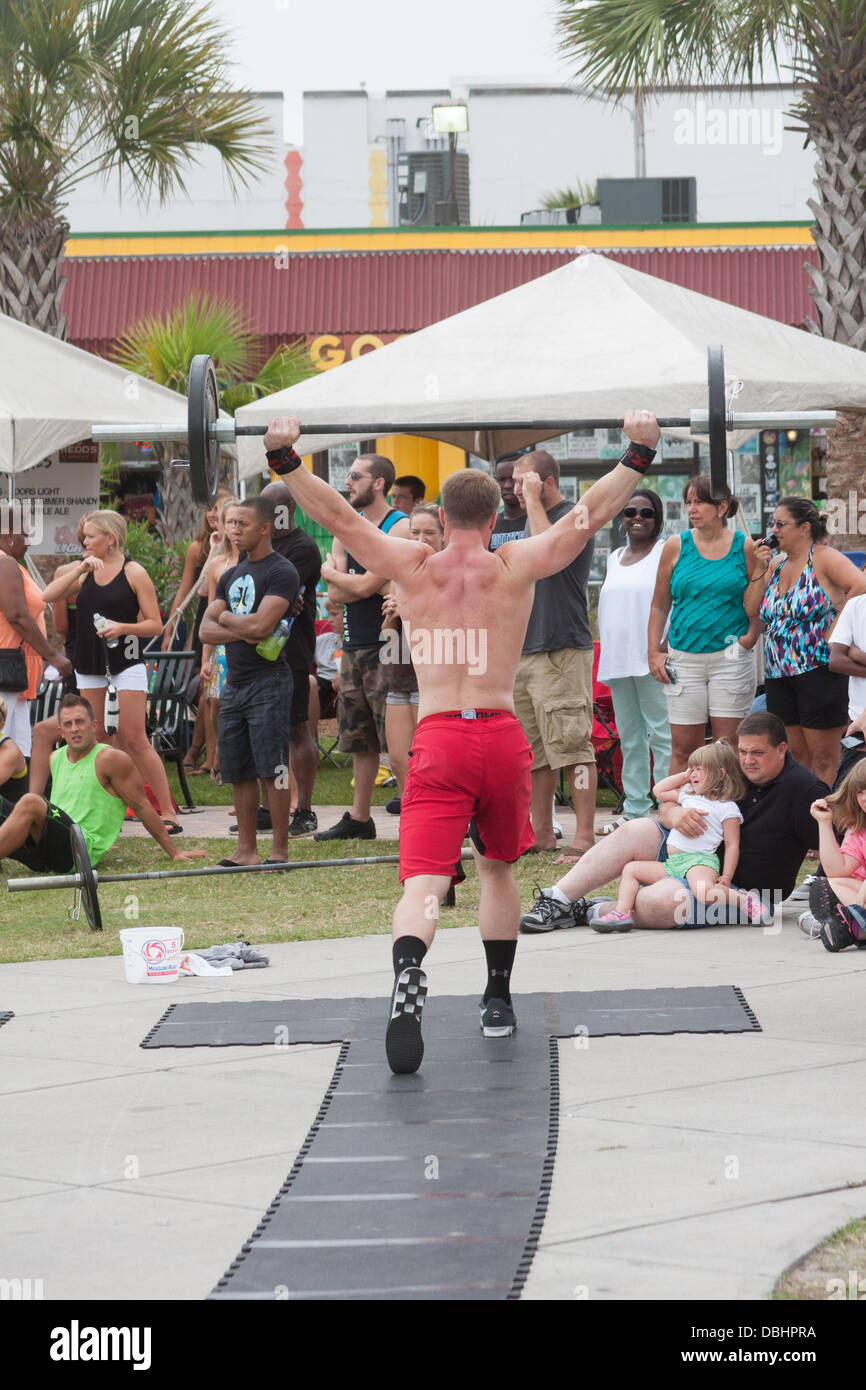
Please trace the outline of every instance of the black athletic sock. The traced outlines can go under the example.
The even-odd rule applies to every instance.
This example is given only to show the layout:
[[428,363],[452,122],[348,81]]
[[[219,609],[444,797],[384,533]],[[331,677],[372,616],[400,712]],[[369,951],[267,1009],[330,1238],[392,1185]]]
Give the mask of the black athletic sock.
[[428,949],[423,940],[410,936],[401,936],[394,941],[392,946],[394,971],[396,976],[409,966],[420,966]]
[[492,998],[502,999],[506,1004],[511,1004],[510,983],[510,976],[517,945],[517,941],[497,940],[488,941],[483,941],[488,969],[488,981],[483,1000],[485,1004]]

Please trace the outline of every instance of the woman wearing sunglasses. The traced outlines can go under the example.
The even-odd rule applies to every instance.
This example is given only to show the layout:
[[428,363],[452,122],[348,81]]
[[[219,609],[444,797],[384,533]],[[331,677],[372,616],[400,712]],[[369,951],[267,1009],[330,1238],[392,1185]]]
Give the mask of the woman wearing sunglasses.
[[[628,543],[609,555],[605,580],[600,591],[598,609],[600,652],[598,680],[610,687],[623,760],[624,817],[628,820],[644,817],[651,809],[650,748],[657,777],[666,776],[672,749],[664,692],[650,673],[647,650],[647,632],[649,612],[664,541],[662,536],[663,512],[660,497],[649,489],[638,489],[621,515]],[[622,822],[611,822],[612,828]]]
[[792,755],[828,785],[832,785],[840,762],[840,741],[848,722],[848,677],[830,670],[828,637],[846,600],[866,591],[866,576],[844,555],[827,544],[827,523],[811,500],[790,496],[778,502],[772,530],[780,549],[773,555],[765,545],[758,548],[759,573],[748,594],[749,614],[757,613],[765,629],[765,647],[767,709],[784,721]]

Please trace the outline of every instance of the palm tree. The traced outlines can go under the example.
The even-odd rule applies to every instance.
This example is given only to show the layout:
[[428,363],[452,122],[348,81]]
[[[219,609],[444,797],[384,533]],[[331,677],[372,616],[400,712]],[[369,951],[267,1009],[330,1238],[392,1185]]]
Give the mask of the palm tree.
[[[163,315],[143,318],[132,325],[119,342],[114,357],[121,366],[186,395],[188,391],[189,367],[193,355],[205,353],[213,358],[219,386],[221,407],[231,414],[242,405],[284,389],[317,373],[304,343],[282,344],[265,362],[261,339],[243,308],[234,301],[193,293],[185,302]],[[160,487],[161,511],[157,523],[167,543],[193,534],[199,513],[192,499],[188,469],[170,467],[166,447],[154,443],[154,451],[162,467]],[[183,455],[185,451],[172,446],[172,455]]]
[[161,201],[185,189],[184,176],[203,144],[217,148],[233,192],[265,167],[267,123],[257,112],[253,98],[229,87],[228,34],[213,20],[208,5],[190,6],[187,0],[0,0],[0,311],[61,338],[65,336],[61,268],[69,226],[63,212],[71,188],[94,173],[129,178],[141,201],[155,193]]
[[[818,321],[806,320],[811,331],[860,350],[866,347],[866,0],[670,0],[559,0],[560,48],[582,82],[605,90],[616,101],[632,90],[638,99],[661,87],[690,82],[724,81],[749,84],[768,68],[778,75],[788,68],[799,95],[790,113],[816,155],[817,198],[808,203],[816,219],[812,231],[819,264],[807,267]],[[862,416],[844,415],[828,440],[828,492],[847,499],[849,487],[857,491],[866,468],[866,431]]]

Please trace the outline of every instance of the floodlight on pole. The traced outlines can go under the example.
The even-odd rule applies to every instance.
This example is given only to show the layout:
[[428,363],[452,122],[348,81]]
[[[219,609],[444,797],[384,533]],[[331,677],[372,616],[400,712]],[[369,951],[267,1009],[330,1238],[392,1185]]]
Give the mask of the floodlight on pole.
[[467,132],[469,128],[468,106],[462,103],[434,104],[432,110],[433,129],[435,134],[443,134],[454,135]]

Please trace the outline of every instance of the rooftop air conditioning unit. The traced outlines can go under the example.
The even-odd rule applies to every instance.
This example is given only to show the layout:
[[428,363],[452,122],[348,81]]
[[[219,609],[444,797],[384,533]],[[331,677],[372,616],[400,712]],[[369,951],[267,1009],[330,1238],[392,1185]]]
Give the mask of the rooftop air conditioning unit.
[[597,184],[602,225],[634,225],[672,223],[692,223],[697,221],[696,200],[696,178],[655,178],[599,179]]
[[436,150],[401,153],[398,157],[397,179],[400,196],[400,225],[470,225],[469,154],[458,150],[454,155],[455,169],[455,204],[449,202],[451,170],[449,150]]

